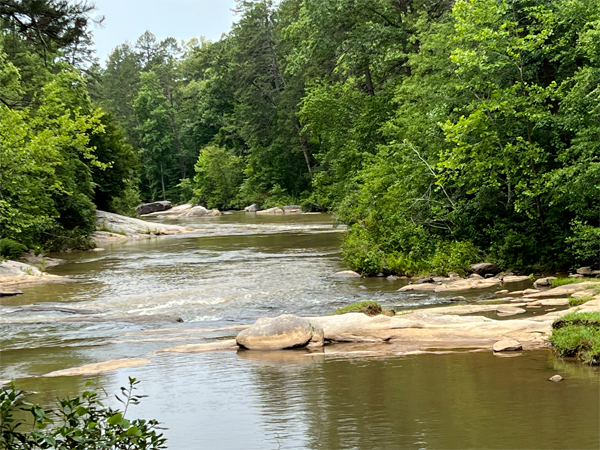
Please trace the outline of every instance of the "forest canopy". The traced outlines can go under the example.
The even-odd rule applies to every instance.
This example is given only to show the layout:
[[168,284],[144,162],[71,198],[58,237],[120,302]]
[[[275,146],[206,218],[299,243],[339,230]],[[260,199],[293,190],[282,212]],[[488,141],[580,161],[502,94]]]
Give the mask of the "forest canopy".
[[589,0],[328,0],[237,1],[233,30],[215,43],[200,37],[184,43],[172,37],[160,41],[148,30],[135,42],[118,45],[101,65],[91,57],[90,3],[53,0],[0,1],[0,146],[2,151],[0,213],[1,237],[48,249],[89,246],[89,235],[95,229],[94,208],[129,214],[139,201],[168,200],[224,209],[239,209],[253,202],[263,207],[295,203],[308,210],[333,212],[349,229],[343,244],[343,257],[352,268],[366,275],[461,272],[469,263],[487,259],[507,270],[555,270],[600,263],[600,3]]

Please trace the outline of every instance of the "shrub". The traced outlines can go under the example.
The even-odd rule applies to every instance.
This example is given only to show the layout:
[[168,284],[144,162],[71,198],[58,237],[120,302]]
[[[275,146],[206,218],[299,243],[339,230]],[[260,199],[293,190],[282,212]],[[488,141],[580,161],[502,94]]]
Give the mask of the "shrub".
[[4,239],[0,239],[0,259],[10,259],[14,260],[19,258],[21,255],[27,251],[27,247],[11,239],[7,238],[2,238]]
[[[47,410],[25,401],[25,393],[17,388],[13,382],[9,388],[3,387],[0,391],[0,449],[70,449],[77,450],[100,449],[113,449],[150,450],[163,449],[166,441],[162,433],[158,433],[158,423],[155,419],[147,421],[142,419],[129,420],[124,417],[130,405],[138,404],[143,396],[133,394],[139,381],[134,378],[129,378],[129,388],[121,387],[121,397],[115,396],[125,406],[123,411],[106,407],[102,404],[97,393],[92,390],[83,392],[80,396],[59,400],[59,404],[54,408]],[[25,420],[28,412],[32,420]],[[29,431],[23,430],[26,424]]]

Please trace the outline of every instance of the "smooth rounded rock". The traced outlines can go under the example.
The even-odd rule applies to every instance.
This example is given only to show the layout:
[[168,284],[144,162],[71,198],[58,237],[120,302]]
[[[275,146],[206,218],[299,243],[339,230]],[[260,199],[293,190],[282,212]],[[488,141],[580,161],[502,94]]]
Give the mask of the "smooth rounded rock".
[[249,350],[279,350],[304,347],[318,347],[323,346],[324,337],[322,328],[319,324],[308,319],[289,314],[285,314],[274,318],[261,318],[253,325],[249,328],[239,333],[236,339],[238,345]]
[[138,205],[135,209],[136,213],[142,215],[148,214],[160,211],[165,211],[171,209],[172,205],[170,201],[160,201]]
[[518,351],[522,350],[522,344],[518,341],[514,339],[504,339],[497,342],[493,344],[493,351],[496,352],[514,351]]
[[470,265],[470,270],[475,273],[483,276],[487,274],[492,274],[494,275],[500,272],[500,269],[495,264],[486,262],[474,264]]
[[558,382],[563,380],[563,377],[558,374],[555,375],[549,378],[549,381]]
[[337,272],[329,276],[329,278],[359,278],[362,276],[356,272],[350,270],[347,270],[343,271]]

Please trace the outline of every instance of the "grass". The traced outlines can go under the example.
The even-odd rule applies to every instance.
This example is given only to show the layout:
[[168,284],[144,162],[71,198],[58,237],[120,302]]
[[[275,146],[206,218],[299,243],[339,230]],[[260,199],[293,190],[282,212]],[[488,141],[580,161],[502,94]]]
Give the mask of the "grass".
[[551,285],[553,287],[557,287],[569,284],[580,283],[587,280],[585,280],[581,278],[557,278],[554,280],[552,280]]
[[600,312],[589,312],[585,313],[575,312],[566,315],[556,320],[553,324],[553,330],[550,341],[556,353],[560,356],[576,357],[588,364],[596,365],[600,365]]
[[579,297],[581,298],[576,298],[570,297],[569,300],[569,306],[578,306],[583,304],[587,302],[593,298],[593,297],[594,296],[590,295],[589,296]]
[[369,316],[374,316],[382,314],[390,316],[395,315],[394,311],[390,309],[384,309],[378,302],[372,301],[365,301],[345,306],[340,308],[335,311],[334,315],[338,315],[342,314],[358,312],[359,313],[363,313]]

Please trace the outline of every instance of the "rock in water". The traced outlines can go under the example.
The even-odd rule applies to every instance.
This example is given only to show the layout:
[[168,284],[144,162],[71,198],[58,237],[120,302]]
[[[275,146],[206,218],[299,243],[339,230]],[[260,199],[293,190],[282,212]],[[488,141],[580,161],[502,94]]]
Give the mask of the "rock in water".
[[303,347],[319,347],[323,346],[324,335],[322,327],[318,324],[304,318],[289,314],[285,314],[274,318],[260,318],[254,325],[238,334],[236,341],[239,346],[251,350],[278,350]]
[[522,350],[522,344],[514,339],[505,339],[496,342],[493,346],[493,351],[496,352],[513,351],[517,351]]
[[23,294],[23,292],[19,290],[10,288],[4,288],[0,287],[0,297],[5,296],[12,296],[19,295]]
[[276,214],[274,215],[280,214],[284,214],[284,212],[281,208],[275,207],[267,209],[258,211],[255,213],[261,215],[272,214]]
[[244,209],[245,212],[257,212],[259,210],[257,204],[253,204],[249,206],[248,206],[245,208]]
[[350,270],[347,270],[343,271],[337,272],[329,276],[329,278],[359,278],[362,276],[356,272]]
[[563,377],[558,374],[555,375],[549,378],[549,381],[558,382],[564,379],[563,378]]
[[470,270],[474,273],[483,276],[490,274],[494,275],[499,273],[500,269],[495,264],[486,262],[474,264],[470,265]]
[[156,202],[138,205],[135,209],[136,213],[140,215],[148,214],[159,211],[165,211],[171,209],[172,205],[170,201],[160,201]]
[[180,217],[207,217],[218,216],[222,213],[216,209],[210,210],[202,206],[196,206],[186,211],[188,212],[183,213]]

